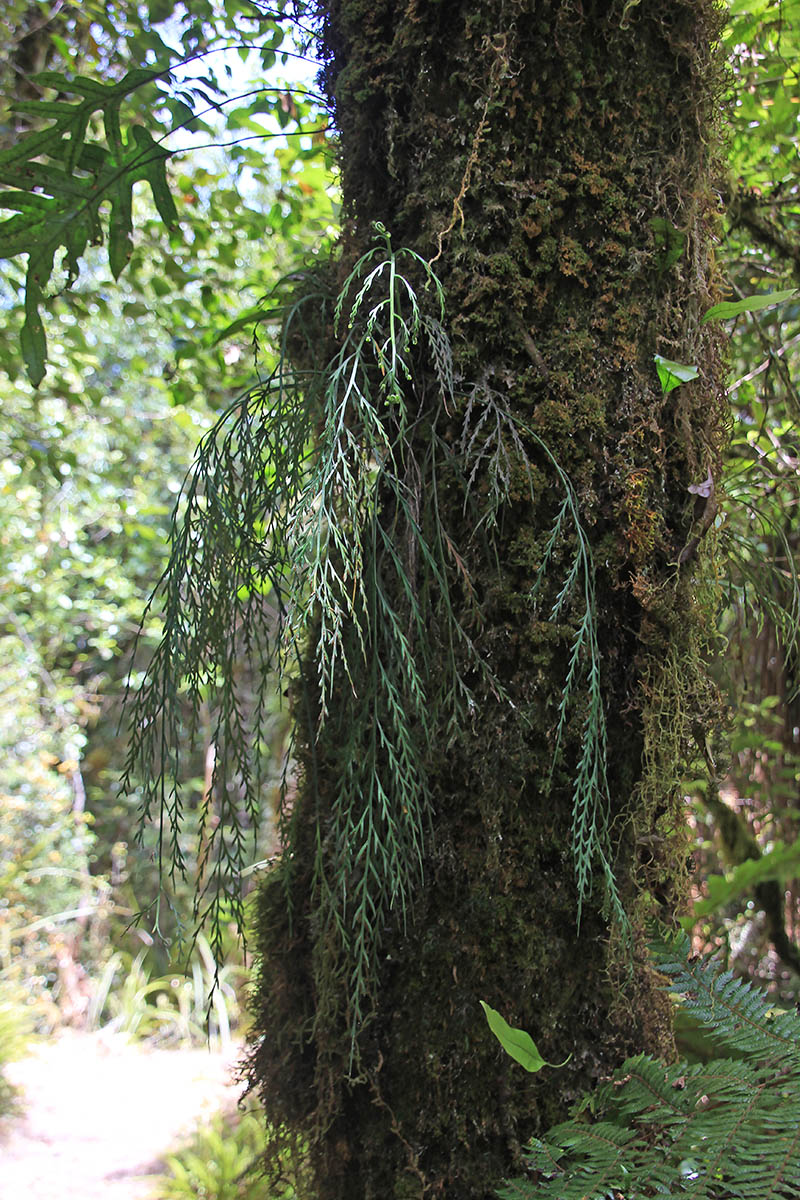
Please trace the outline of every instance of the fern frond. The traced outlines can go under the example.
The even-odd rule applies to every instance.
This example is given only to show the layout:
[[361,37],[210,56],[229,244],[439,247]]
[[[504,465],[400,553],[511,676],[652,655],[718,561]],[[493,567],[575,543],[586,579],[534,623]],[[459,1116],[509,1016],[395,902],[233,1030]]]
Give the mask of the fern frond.
[[[184,803],[177,783],[179,756],[196,731],[182,728],[182,695],[195,715],[204,703],[211,715],[216,756],[211,794],[200,809],[200,867],[204,875],[196,912],[219,928],[222,903],[240,919],[239,881],[248,864],[240,811],[254,828],[258,822],[267,695],[277,676],[296,676],[313,698],[302,715],[313,759],[323,731],[333,784],[323,813],[318,803],[312,878],[319,933],[317,964],[320,1021],[339,1009],[351,1033],[351,1068],[357,1063],[357,1034],[369,1020],[383,930],[394,912],[405,922],[421,877],[432,811],[426,769],[433,738],[441,728],[458,728],[472,699],[463,666],[492,682],[490,673],[455,611],[452,580],[470,592],[467,570],[438,513],[436,416],[425,462],[418,462],[406,430],[418,419],[426,398],[417,387],[419,354],[428,353],[440,391],[438,409],[452,397],[453,371],[439,282],[425,261],[409,250],[394,250],[386,230],[378,230],[378,243],[357,262],[335,304],[335,321],[341,332],[339,351],[322,369],[294,374],[286,354],[291,336],[304,337],[312,362],[314,347],[303,326],[304,304],[321,300],[316,292],[288,309],[281,361],[269,381],[236,403],[202,442],[173,525],[173,554],[160,588],[164,601],[164,636],[141,690],[133,698],[128,781],[143,769],[142,820],[158,823],[158,861],[181,873]],[[235,665],[245,654],[258,680],[255,704],[238,686]],[[403,273],[408,264],[418,269],[420,288]],[[445,670],[437,659],[445,644]]]
[[659,970],[672,980],[672,989],[681,995],[688,1015],[713,1031],[715,1041],[725,1050],[744,1053],[753,1058],[773,1056],[785,1060],[796,1059],[800,1068],[800,1022],[795,1014],[775,1009],[766,996],[749,982],[741,980],[728,971],[714,971],[707,960],[689,956],[689,939],[682,933],[653,944],[652,949],[659,962]]
[[[617,1127],[608,1121],[577,1129],[571,1123],[556,1127],[548,1133],[547,1140],[533,1139],[528,1150],[527,1165],[541,1177],[545,1189],[550,1182],[557,1183],[559,1200],[614,1200],[620,1194],[630,1175],[629,1157],[636,1135],[634,1131]],[[517,1179],[498,1191],[501,1200],[528,1200],[534,1194],[528,1181]],[[560,1164],[570,1152],[580,1152],[580,1165],[571,1163],[567,1172]],[[547,1190],[535,1194],[547,1196]]]
[[590,1200],[600,1197],[633,1199],[661,1196],[688,1197],[698,1200],[788,1200],[800,1194],[800,1022],[796,1013],[772,1014],[766,999],[707,960],[685,961],[690,946],[685,935],[661,938],[654,946],[659,969],[670,977],[689,1013],[703,1025],[705,1035],[722,1050],[735,1049],[737,1058],[719,1057],[707,1064],[663,1064],[644,1054],[628,1060],[614,1078],[577,1105],[574,1117],[532,1142],[527,1160],[528,1176],[514,1181],[498,1194],[509,1200]]
[[578,690],[584,690],[587,704],[573,789],[572,847],[578,895],[578,923],[599,866],[605,889],[605,905],[627,938],[629,925],[615,880],[611,842],[606,756],[607,741],[600,666],[601,655],[597,638],[594,565],[590,545],[580,517],[579,503],[570,479],[539,434],[510,414],[502,396],[484,379],[471,390],[466,407],[460,447],[466,463],[465,505],[482,468],[488,477],[489,489],[477,527],[484,525],[490,534],[495,528],[499,511],[508,502],[513,463],[524,470],[533,500],[532,467],[524,441],[526,437],[555,473],[564,496],[553,523],[528,598],[534,605],[550,570],[557,548],[571,537],[574,544],[571,560],[550,611],[550,621],[562,620],[568,605],[577,596],[581,614],[575,629],[559,704],[548,784],[562,756],[563,738]]
[[[276,672],[287,671],[291,648],[279,634],[286,624],[288,556],[285,541],[286,522],[310,472],[311,410],[296,390],[287,389],[285,376],[239,398],[202,441],[173,520],[171,559],[158,589],[163,601],[163,635],[141,688],[129,694],[130,740],[124,786],[131,790],[140,767],[143,775],[140,798],[140,824],[156,821],[158,867],[173,877],[186,869],[181,839],[185,806],[179,783],[181,757],[196,738],[199,712],[209,711],[215,756],[212,781],[215,822],[203,824],[209,814],[200,809],[203,885],[196,901],[196,917],[212,914],[212,947],[223,937],[221,909],[229,903],[236,919],[242,918],[239,879],[249,857],[240,814],[243,809],[253,830],[257,827],[270,705],[266,696]],[[249,662],[260,689],[253,705],[248,681],[234,666],[243,659]],[[189,729],[185,728],[183,712],[191,712]]]
[[[468,679],[477,677],[499,700],[510,703],[459,613],[465,606],[479,628],[480,612],[464,557],[443,523],[438,494],[443,471],[469,494],[481,474],[489,482],[488,504],[481,522],[491,534],[520,466],[534,488],[529,452],[543,456],[565,494],[539,570],[542,577],[562,540],[572,544],[571,559],[550,616],[556,621],[574,604],[580,607],[558,714],[554,763],[579,689],[587,698],[573,794],[573,845],[580,912],[599,866],[607,907],[625,929],[626,920],[614,878],[609,826],[605,725],[595,618],[594,566],[572,483],[539,435],[511,417],[501,396],[484,382],[469,396],[460,457],[437,431],[437,415],[452,400],[455,382],[450,346],[442,323],[444,296],[431,266],[412,250],[395,248],[382,226],[376,242],[355,265],[333,306],[340,348],[323,367],[293,373],[287,353],[292,337],[305,340],[304,356],[315,362],[314,338],[304,325],[305,304],[326,303],[316,290],[289,306],[282,336],[283,354],[272,378],[237,402],[202,441],[174,522],[172,557],[159,589],[164,601],[164,635],[143,686],[133,699],[128,782],[142,771],[141,820],[157,822],[159,864],[182,873],[184,804],[178,782],[180,755],[196,734],[197,713],[208,710],[216,754],[210,795],[201,802],[199,863],[203,881],[194,916],[211,918],[213,946],[221,935],[222,911],[241,919],[240,880],[248,868],[244,824],[255,829],[259,823],[269,689],[276,677],[299,677],[312,771],[324,746],[327,787],[324,806],[314,777],[309,780],[316,825],[312,876],[318,1021],[345,1020],[351,1035],[351,1070],[358,1065],[357,1033],[368,1023],[384,930],[393,914],[405,922],[422,875],[431,817],[427,764],[436,739],[454,740],[476,703]],[[245,656],[256,680],[254,697],[243,692],[235,667]],[[439,394],[432,398],[417,381],[433,374]],[[407,436],[423,421],[427,437]],[[287,900],[292,867],[286,862]]]

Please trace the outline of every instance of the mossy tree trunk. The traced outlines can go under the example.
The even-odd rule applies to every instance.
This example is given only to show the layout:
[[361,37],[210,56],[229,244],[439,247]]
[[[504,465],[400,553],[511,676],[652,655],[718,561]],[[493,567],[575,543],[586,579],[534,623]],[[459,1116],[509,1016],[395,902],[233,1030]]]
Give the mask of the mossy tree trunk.
[[[679,781],[687,745],[712,717],[701,661],[713,614],[706,532],[714,501],[687,491],[717,472],[724,406],[716,341],[700,318],[712,301],[709,246],[717,213],[711,183],[720,74],[711,52],[718,17],[713,0],[458,0],[331,0],[322,6],[327,85],[340,131],[347,268],[368,247],[376,219],[435,266],[445,290],[457,385],[455,410],[438,416],[443,443],[459,445],[468,397],[501,396],[524,440],[531,473],[514,465],[492,555],[474,535],[460,489],[443,487],[439,509],[472,581],[461,615],[505,697],[476,677],[477,706],[454,742],[441,733],[428,764],[434,815],[411,921],[384,929],[371,1018],[360,1035],[356,1079],[351,1078],[345,1006],[321,994],[328,935],[315,913],[314,844],[325,832],[329,774],[343,768],[335,745],[347,723],[347,690],[317,746],[300,749],[301,779],[291,819],[292,846],[262,889],[258,937],[264,962],[255,1002],[262,1039],[252,1061],[270,1119],[310,1138],[318,1200],[483,1199],[519,1162],[524,1138],[557,1120],[577,1095],[634,1051],[670,1052],[671,1036],[665,1002],[645,967],[641,928],[648,913],[671,917],[681,902],[685,854]],[[558,715],[577,618],[574,609],[548,619],[570,557],[557,549],[537,603],[529,597],[563,493],[539,437],[574,484],[595,564],[596,615],[608,738],[608,777],[613,867],[634,934],[628,947],[610,931],[600,878],[578,919],[572,840],[573,787],[588,702],[574,694],[558,763],[550,779]],[[531,1033],[547,1061],[571,1060],[565,1068],[530,1077],[503,1055],[486,1028],[480,998]],[[652,358],[655,354],[700,368],[698,379],[663,395]],[[410,437],[423,440],[429,427],[420,420]]]

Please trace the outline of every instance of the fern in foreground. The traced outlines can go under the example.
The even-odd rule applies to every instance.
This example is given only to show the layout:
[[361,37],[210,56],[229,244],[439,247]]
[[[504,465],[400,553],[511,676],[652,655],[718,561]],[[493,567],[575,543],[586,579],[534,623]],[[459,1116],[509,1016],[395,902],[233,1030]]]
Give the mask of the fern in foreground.
[[775,1012],[764,995],[707,960],[689,959],[689,939],[681,935],[653,946],[660,972],[670,977],[670,990],[678,995],[688,1015],[699,1024],[719,1056],[704,1065],[681,1062],[668,1066],[644,1054],[628,1060],[613,1079],[577,1105],[572,1119],[551,1129],[543,1139],[533,1139],[527,1160],[530,1175],[507,1184],[498,1194],[505,1200],[634,1200],[647,1197],[684,1196],[700,1200],[789,1200],[800,1195],[800,1017],[793,1012]]

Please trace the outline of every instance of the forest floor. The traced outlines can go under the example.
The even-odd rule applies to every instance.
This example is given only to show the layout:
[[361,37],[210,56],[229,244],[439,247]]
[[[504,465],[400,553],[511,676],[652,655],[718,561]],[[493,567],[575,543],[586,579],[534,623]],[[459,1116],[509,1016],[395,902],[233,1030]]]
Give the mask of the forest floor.
[[43,1041],[24,1059],[6,1067],[7,1079],[21,1089],[21,1116],[0,1124],[0,1195],[6,1200],[161,1200],[154,1192],[155,1177],[163,1168],[166,1153],[221,1108],[233,1108],[242,1088],[233,1079],[239,1046],[224,1054],[204,1049],[152,1049],[118,1036],[68,1032],[53,1041]]

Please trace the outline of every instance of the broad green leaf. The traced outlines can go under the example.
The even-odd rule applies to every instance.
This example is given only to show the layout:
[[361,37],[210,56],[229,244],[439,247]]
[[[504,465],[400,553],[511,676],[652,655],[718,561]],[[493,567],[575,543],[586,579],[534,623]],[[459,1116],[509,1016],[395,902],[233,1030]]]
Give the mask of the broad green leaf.
[[[43,377],[46,345],[39,307],[58,251],[63,247],[70,282],[78,276],[80,259],[88,245],[103,242],[101,206],[110,201],[108,224],[109,261],[113,275],[119,277],[132,252],[132,187],[139,180],[149,183],[159,215],[170,230],[177,224],[178,215],[166,179],[166,162],[169,155],[143,126],[134,124],[124,137],[120,120],[120,105],[132,91],[159,78],[159,72],[134,69],[119,82],[109,85],[81,78],[70,79],[56,72],[44,72],[36,78],[40,84],[84,97],[76,102],[44,102],[37,110],[51,119],[50,129],[22,136],[16,145],[0,153],[0,183],[10,190],[2,193],[6,208],[19,210],[17,215],[0,224],[0,257],[29,253],[25,324],[21,334],[23,356],[31,379],[36,385]],[[106,145],[85,141],[92,115],[102,111]]]
[[676,363],[656,354],[654,358],[663,394],[667,394],[682,383],[690,381],[698,377],[698,367]]
[[796,297],[800,294],[797,289],[788,289],[782,291],[748,296],[734,302],[722,302],[714,306],[705,313],[702,319],[703,323],[712,320],[725,320],[733,318],[743,313],[752,313],[786,301]]
[[507,1054],[531,1073],[538,1072],[543,1066],[562,1067],[569,1061],[569,1057],[561,1064],[549,1064],[541,1056],[534,1042],[527,1032],[510,1026],[497,1011],[481,1000],[480,1003],[484,1011],[490,1028]]

